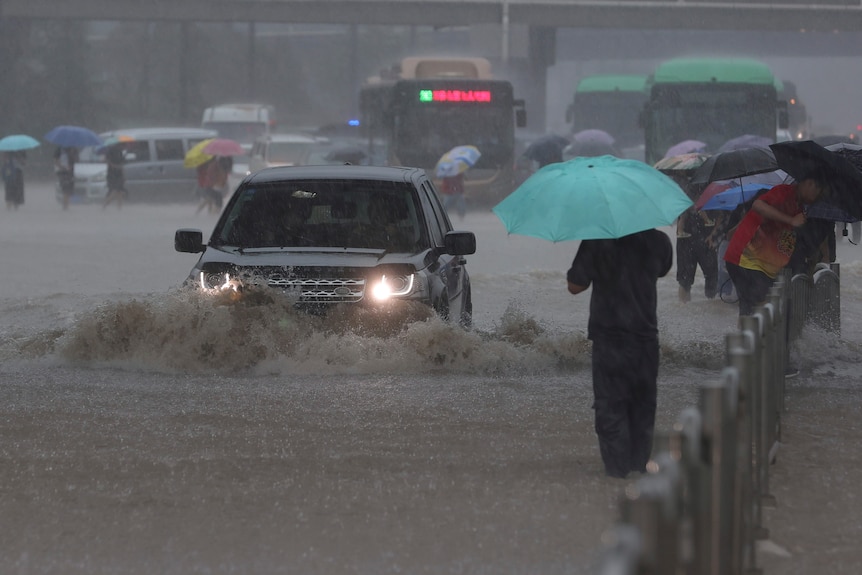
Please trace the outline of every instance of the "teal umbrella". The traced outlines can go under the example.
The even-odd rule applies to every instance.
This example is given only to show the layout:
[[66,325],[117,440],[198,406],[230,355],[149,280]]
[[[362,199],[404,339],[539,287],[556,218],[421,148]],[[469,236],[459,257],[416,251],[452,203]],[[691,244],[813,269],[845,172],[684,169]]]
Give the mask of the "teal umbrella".
[[550,164],[537,171],[511,194],[492,209],[511,234],[524,235],[554,241],[618,238],[641,231],[670,224],[693,203],[672,179],[643,162],[606,155],[597,157],[578,157],[565,162]]
[[19,151],[26,150],[38,147],[40,145],[39,141],[30,136],[23,134],[16,134],[3,137],[0,141],[0,151]]

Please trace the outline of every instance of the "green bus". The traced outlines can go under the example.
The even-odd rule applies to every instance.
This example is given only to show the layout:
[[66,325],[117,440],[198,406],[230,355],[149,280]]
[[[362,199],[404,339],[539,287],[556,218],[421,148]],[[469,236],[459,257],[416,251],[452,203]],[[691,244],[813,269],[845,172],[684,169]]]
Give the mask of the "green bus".
[[638,117],[647,99],[647,93],[645,89],[646,75],[621,75],[599,74],[585,77],[580,80],[575,90],[574,97],[566,112],[566,121],[572,124],[572,132],[576,133],[586,129],[600,129],[610,134],[615,138],[617,147],[621,149],[643,145],[643,134],[638,122]]
[[645,141],[645,162],[653,164],[664,156],[668,148],[681,141],[693,139],[705,142],[709,151],[715,151],[726,141],[739,136],[750,134],[775,140],[777,130],[787,128],[786,102],[779,101],[777,86],[782,86],[768,66],[760,61],[744,58],[679,58],[662,62],[648,78],[646,87],[649,96],[641,117]]

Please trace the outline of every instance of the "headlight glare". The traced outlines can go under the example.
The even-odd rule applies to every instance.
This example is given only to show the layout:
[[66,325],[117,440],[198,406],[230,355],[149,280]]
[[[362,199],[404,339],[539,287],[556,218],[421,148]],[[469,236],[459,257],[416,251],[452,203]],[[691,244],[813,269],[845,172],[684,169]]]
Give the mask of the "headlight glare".
[[371,288],[371,293],[373,298],[378,301],[386,301],[392,297],[409,295],[413,291],[414,283],[414,274],[410,274],[406,276],[395,276],[389,277],[382,275],[379,281],[375,282]]
[[231,291],[236,292],[240,292],[240,283],[238,280],[231,278],[227,272],[221,273],[208,273],[204,271],[199,271],[199,285],[204,291],[221,292]]

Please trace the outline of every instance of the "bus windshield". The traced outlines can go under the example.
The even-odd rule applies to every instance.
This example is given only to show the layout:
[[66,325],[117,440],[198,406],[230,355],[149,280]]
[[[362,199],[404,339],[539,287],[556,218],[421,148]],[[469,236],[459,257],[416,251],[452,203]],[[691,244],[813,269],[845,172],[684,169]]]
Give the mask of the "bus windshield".
[[572,131],[577,132],[587,129],[600,129],[612,135],[615,139],[618,147],[624,147],[635,146],[643,143],[643,135],[638,123],[638,117],[646,98],[646,94],[642,92],[589,92],[576,94],[572,110],[573,116]]
[[692,139],[707,142],[707,149],[716,150],[726,141],[745,134],[753,134],[774,139],[776,131],[776,95],[773,87],[758,85],[714,85],[703,84],[680,86],[655,86],[650,113],[652,129],[648,131],[648,147],[658,153],[659,159],[668,148],[681,141]]
[[512,109],[465,107],[416,106],[406,109],[395,118],[393,155],[404,165],[411,165],[428,168],[433,168],[441,156],[453,147],[460,145],[475,145],[482,154],[474,169],[496,169],[512,161],[513,137]]

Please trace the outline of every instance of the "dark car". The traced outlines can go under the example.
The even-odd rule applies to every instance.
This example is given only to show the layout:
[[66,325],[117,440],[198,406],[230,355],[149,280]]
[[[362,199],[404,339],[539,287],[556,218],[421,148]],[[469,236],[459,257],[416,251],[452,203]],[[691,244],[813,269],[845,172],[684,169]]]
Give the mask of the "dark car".
[[470,283],[464,256],[475,253],[476,241],[473,232],[454,231],[434,187],[423,169],[414,168],[331,165],[265,168],[245,178],[231,197],[205,246],[201,230],[181,229],[175,233],[175,247],[178,252],[203,253],[187,280],[200,289],[214,294],[226,291],[239,296],[258,287],[311,312],[325,312],[335,305],[360,305],[386,309],[400,301],[423,302],[444,318],[451,318],[466,326],[471,325],[472,307]]

